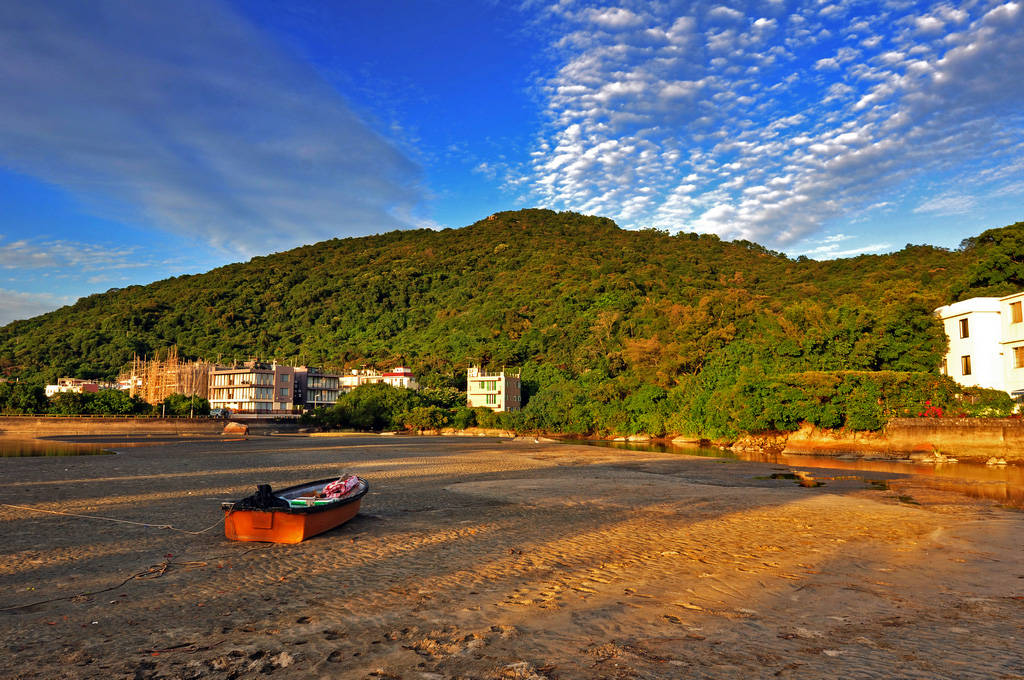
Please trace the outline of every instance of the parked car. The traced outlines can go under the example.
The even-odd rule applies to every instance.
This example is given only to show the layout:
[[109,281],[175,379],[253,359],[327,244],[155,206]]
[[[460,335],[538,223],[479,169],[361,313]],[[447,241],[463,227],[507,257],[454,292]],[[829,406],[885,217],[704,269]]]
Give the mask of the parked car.
[[230,414],[229,409],[223,408],[215,408],[210,410],[210,416],[214,418],[228,418]]

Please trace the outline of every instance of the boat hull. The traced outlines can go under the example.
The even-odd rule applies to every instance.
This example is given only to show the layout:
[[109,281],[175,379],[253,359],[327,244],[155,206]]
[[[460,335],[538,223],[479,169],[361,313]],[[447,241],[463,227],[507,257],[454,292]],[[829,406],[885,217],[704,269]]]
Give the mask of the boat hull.
[[[360,486],[350,494],[334,503],[303,508],[276,508],[272,510],[236,510],[233,503],[224,504],[225,519],[224,524],[225,537],[230,540],[283,543],[294,544],[334,528],[352,519],[358,513],[363,495],[368,491],[366,481],[360,480]],[[299,492],[333,480],[323,480],[281,490],[275,495],[294,496]]]

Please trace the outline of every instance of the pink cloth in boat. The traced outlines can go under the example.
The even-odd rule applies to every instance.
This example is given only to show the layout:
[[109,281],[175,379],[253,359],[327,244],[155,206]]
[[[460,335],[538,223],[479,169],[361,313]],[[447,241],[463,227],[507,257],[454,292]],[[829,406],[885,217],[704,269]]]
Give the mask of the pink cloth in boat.
[[348,493],[358,485],[358,478],[354,475],[348,475],[326,485],[323,490],[323,493],[326,498],[338,498]]

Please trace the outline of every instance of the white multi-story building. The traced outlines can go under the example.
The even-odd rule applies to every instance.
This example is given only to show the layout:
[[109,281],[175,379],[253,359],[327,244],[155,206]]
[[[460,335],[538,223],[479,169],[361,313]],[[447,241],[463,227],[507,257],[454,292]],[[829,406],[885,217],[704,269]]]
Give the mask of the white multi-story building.
[[380,372],[373,369],[351,369],[348,374],[343,374],[340,378],[340,390],[344,393],[350,392],[356,388],[364,384],[373,384],[381,381],[382,379]]
[[509,411],[519,411],[522,407],[520,374],[506,374],[504,370],[496,374],[489,374],[476,367],[469,367],[467,378],[467,404],[470,408],[481,407],[486,407],[498,412]]
[[287,414],[293,412],[294,382],[294,367],[250,361],[245,363],[242,367],[222,368],[214,368],[209,375],[209,401],[212,409],[226,409],[232,413]]
[[1024,308],[1024,291],[1000,299],[1002,323],[1001,343],[1003,350],[1003,361],[1005,380],[1004,389],[1013,396],[1018,397],[1024,396]]
[[1016,397],[1024,396],[1024,315],[1022,311],[1024,292],[999,298],[993,297],[973,298],[938,308],[936,312],[943,323],[949,344],[942,371],[963,386],[975,386],[1003,390]]

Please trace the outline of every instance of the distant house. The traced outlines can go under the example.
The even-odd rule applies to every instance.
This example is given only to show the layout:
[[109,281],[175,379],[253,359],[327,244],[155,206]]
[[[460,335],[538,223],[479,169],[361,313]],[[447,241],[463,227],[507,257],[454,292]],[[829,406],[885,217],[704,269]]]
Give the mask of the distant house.
[[364,384],[370,384],[385,383],[395,387],[415,390],[419,390],[419,384],[411,370],[404,367],[395,367],[389,371],[381,372],[375,369],[351,369],[349,373],[341,376],[340,381],[340,391],[347,393]]
[[1024,398],[1024,291],[1003,297],[977,297],[944,306],[935,310],[943,325],[950,344],[941,370],[961,385],[983,387],[1002,390],[1017,398]]
[[382,375],[382,381],[394,387],[415,390],[419,390],[419,384],[410,369],[403,367],[395,367],[389,371],[385,371]]
[[383,378],[380,372],[373,369],[350,369],[349,373],[342,375],[340,379],[340,390],[344,393],[350,392],[363,384],[373,384],[381,382]]
[[469,367],[467,378],[467,404],[470,408],[481,407],[489,408],[498,412],[519,411],[522,407],[520,374],[507,373],[503,370],[498,373],[487,373],[477,367]]
[[77,393],[94,393],[98,392],[100,388],[100,384],[94,381],[66,377],[58,379],[57,384],[45,385],[45,393],[46,397],[50,398],[57,394],[66,392]]
[[125,376],[119,377],[116,383],[116,389],[123,391],[127,391],[133,394],[137,394],[142,391],[144,384],[143,378],[141,376],[133,375],[127,375]]

